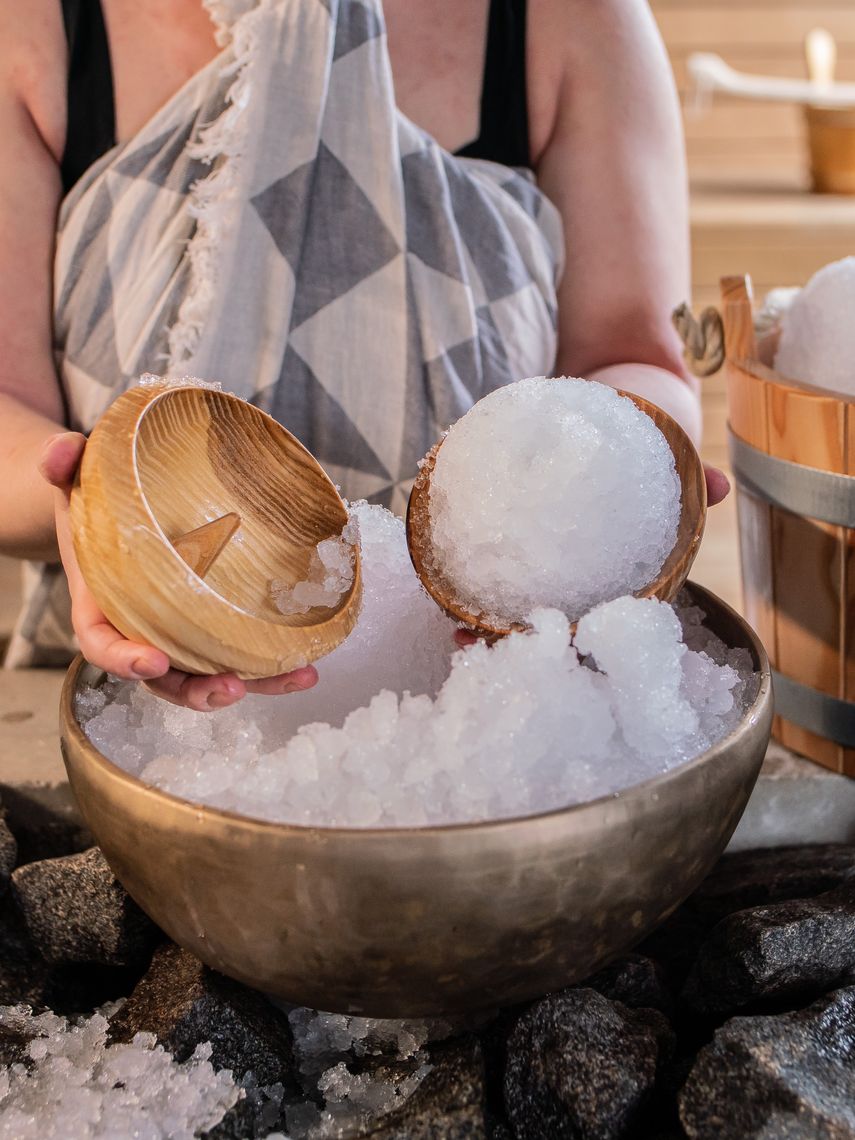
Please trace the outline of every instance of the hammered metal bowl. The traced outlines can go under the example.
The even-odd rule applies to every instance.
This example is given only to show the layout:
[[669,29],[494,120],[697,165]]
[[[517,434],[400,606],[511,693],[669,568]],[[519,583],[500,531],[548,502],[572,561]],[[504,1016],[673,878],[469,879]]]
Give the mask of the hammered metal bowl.
[[766,750],[772,717],[769,664],[758,638],[738,615],[708,592],[693,585],[694,600],[708,613],[708,624],[728,645],[748,648],[760,675],[759,689],[737,730],[689,763],[614,796],[544,814],[495,822],[387,830],[307,828],[259,821],[181,800],[140,782],[102,756],[83,733],[75,713],[75,696],[100,680],[99,672],[80,659],[69,670],[61,701],[62,745],[69,777],[87,823],[126,890],[173,939],[221,972],[290,1002],[331,1011],[381,1017],[448,1015],[521,1001],[580,980],[642,939],[691,893],[723,851],[744,810]]

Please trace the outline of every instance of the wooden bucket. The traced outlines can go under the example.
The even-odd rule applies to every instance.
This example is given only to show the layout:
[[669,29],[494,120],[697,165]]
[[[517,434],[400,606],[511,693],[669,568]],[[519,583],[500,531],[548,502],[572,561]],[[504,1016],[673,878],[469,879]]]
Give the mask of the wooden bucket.
[[735,475],[745,613],[767,649],[773,669],[776,715],[772,733],[781,743],[834,771],[855,777],[855,413],[855,400],[780,377],[770,366],[777,340],[777,330],[755,341],[750,278],[730,277],[721,280],[722,312],[725,341],[731,464]]
[[822,193],[855,194],[855,108],[827,108],[806,106],[804,110],[809,150],[812,185],[814,191]]

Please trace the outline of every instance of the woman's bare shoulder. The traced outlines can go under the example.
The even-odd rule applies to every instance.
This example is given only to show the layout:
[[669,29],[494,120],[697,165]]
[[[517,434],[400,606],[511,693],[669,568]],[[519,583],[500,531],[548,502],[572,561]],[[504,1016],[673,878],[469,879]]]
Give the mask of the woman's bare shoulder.
[[61,193],[59,166],[64,142],[66,65],[61,10],[57,0],[0,0],[0,391],[56,422],[61,422],[62,406],[51,353],[51,280],[56,216]]
[[59,0],[0,0],[0,95],[7,107],[17,105],[25,110],[51,153],[59,161],[64,145],[66,118],[67,51]]
[[528,0],[527,30],[528,34],[527,62],[532,150],[536,162],[553,137],[559,116],[573,103],[574,91],[580,88],[612,90],[616,102],[623,98],[638,76],[643,76],[643,85],[656,83],[658,77],[670,83],[670,73],[649,3],[645,0]]

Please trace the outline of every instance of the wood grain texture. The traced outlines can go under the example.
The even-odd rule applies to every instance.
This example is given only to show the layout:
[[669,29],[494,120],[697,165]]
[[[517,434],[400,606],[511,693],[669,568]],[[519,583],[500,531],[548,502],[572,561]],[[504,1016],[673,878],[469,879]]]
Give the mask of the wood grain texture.
[[240,527],[240,517],[232,512],[174,539],[172,545],[190,567],[200,578],[204,578],[217,558]]
[[[175,666],[192,673],[234,672],[246,678],[279,674],[329,653],[348,635],[356,620],[362,594],[358,550],[353,584],[337,607],[284,616],[275,608],[270,582],[292,585],[306,577],[311,554],[319,541],[341,532],[348,514],[332,482],[309,452],[271,417],[233,396],[201,387],[144,385],[131,389],[113,403],[92,431],[70,501],[75,547],[85,580],[107,617],[125,636],[154,645],[166,652]],[[209,565],[203,580],[179,552],[189,535],[228,515],[239,516],[240,526]]]
[[740,559],[743,590],[743,609],[745,616],[760,638],[773,664],[777,663],[776,620],[774,600],[774,570],[771,532],[772,518],[769,504],[738,487],[736,492]]
[[747,363],[757,357],[753,321],[752,290],[750,276],[726,277],[721,279],[721,303],[725,337],[727,394],[730,426],[735,434],[752,446],[766,452],[768,447],[767,381],[748,368]]
[[[735,99],[717,93],[709,104],[698,103],[685,63],[692,52],[718,52],[733,68],[749,74],[796,78],[807,78],[804,37],[817,24],[832,33],[837,45],[836,77],[844,81],[855,81],[855,5],[849,0],[702,0],[650,0],[662,32],[684,108],[684,120],[690,175],[695,186],[701,178],[732,184],[752,169],[757,181],[767,184],[781,179],[794,188],[809,188],[809,146],[804,118],[796,106]],[[765,281],[759,264],[733,259],[717,266],[716,277],[740,264],[751,268],[757,282]],[[804,278],[792,274],[772,280],[772,284],[797,283]]]
[[[758,632],[776,669],[801,683],[836,697],[855,700],[855,660],[849,661],[855,642],[850,634],[849,593],[855,582],[850,565],[852,530],[807,518],[771,505],[737,486],[741,562],[746,613]],[[727,352],[726,375],[731,429],[754,447],[779,459],[840,474],[854,473],[848,450],[853,403],[839,395],[781,376],[757,358],[757,347],[746,332],[745,298],[750,296],[750,285],[741,290],[738,278],[728,277],[721,282]],[[772,733],[788,747],[839,773],[852,762],[843,747],[777,716]],[[774,335],[761,346],[767,362],[773,346]]]
[[846,473],[845,437],[846,433],[846,405],[839,396],[826,395],[819,391],[781,381],[765,385],[768,423],[767,452],[778,458],[836,473]]
[[[844,531],[844,577],[842,605],[843,609],[842,648],[842,670],[841,691],[845,699],[855,702],[855,530]],[[855,478],[855,402],[847,402],[845,406],[846,416],[845,446],[846,464],[846,473]],[[841,749],[842,772],[855,777],[855,749]]]
[[[673,600],[685,582],[700,546],[706,518],[707,503],[705,478],[700,457],[683,429],[657,406],[631,393],[620,392],[651,418],[670,444],[681,485],[681,512],[675,545],[655,580],[635,595],[639,597],[656,597],[668,601]],[[406,525],[408,547],[413,565],[425,589],[448,615],[478,634],[495,638],[523,628],[520,624],[497,625],[480,610],[467,610],[455,599],[455,591],[436,563],[431,546],[431,527],[429,507],[430,482],[441,440],[424,459],[410,495]]]
[[[842,697],[841,680],[843,641],[843,529],[773,508],[771,529],[776,625],[776,666],[782,673],[829,695]],[[837,771],[841,770],[841,749],[835,742],[821,739],[794,725],[784,731],[782,743]]]
[[739,44],[743,50],[790,51],[796,44],[801,57],[800,75],[806,74],[802,44],[807,33],[820,22],[829,29],[842,49],[855,45],[855,21],[850,3],[817,5],[780,3],[776,5],[737,2],[724,5],[714,0],[704,4],[682,4],[675,6],[654,5],[660,29],[667,45],[674,50],[695,50],[701,45],[728,58],[728,50]]
[[720,284],[722,313],[727,354],[733,361],[756,358],[756,348],[753,319],[753,296],[751,279],[748,275],[722,276]]
[[855,195],[855,109],[830,109],[818,107],[804,107],[804,114],[807,130],[813,188],[819,193]]

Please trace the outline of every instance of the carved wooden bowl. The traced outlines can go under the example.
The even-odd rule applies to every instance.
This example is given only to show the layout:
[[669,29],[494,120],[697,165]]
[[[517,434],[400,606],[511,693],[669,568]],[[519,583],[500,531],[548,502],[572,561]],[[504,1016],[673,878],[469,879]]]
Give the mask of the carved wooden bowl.
[[[657,406],[632,393],[621,392],[654,421],[671,448],[681,486],[681,512],[675,544],[656,578],[635,595],[639,597],[656,597],[665,601],[673,600],[684,584],[699,549],[705,524],[707,504],[706,483],[702,462],[693,444],[680,425]],[[443,574],[432,554],[429,505],[430,483],[441,441],[425,457],[411,492],[407,514],[407,541],[414,568],[426,590],[448,615],[478,634],[495,638],[523,628],[520,624],[499,625],[480,610],[469,610],[456,598],[456,590]]]
[[327,654],[339,645],[355,625],[362,596],[358,549],[354,551],[354,580],[336,605],[287,615],[277,609],[273,594],[280,583],[287,588],[307,579],[311,557],[320,541],[340,534],[347,521],[347,511],[333,483],[310,453],[270,416],[235,396],[198,385],[141,384],[119,397],[96,425],[87,444],[71,500],[75,548],[84,579],[106,616],[126,637],[152,644],[167,653],[175,667],[194,673],[234,672],[245,679],[282,673]]

